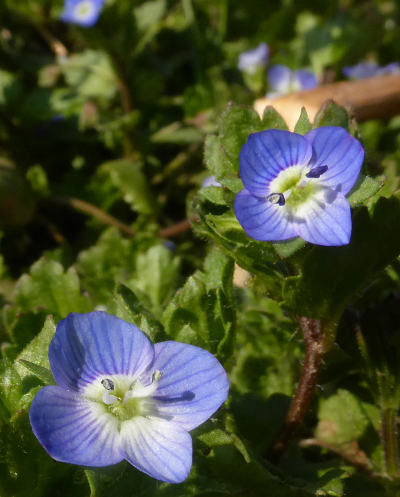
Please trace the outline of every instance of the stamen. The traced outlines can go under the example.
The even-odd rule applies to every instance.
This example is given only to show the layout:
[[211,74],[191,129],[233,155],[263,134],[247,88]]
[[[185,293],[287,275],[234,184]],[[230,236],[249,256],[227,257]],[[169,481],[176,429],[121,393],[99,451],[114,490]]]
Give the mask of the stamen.
[[326,165],[319,165],[321,166],[317,166],[311,169],[306,175],[307,178],[318,178],[328,170],[328,166]]
[[106,390],[111,391],[109,390],[114,390],[114,384],[112,380],[106,378],[106,379],[101,380],[101,383]]
[[272,204],[276,204],[281,206],[285,205],[285,198],[283,194],[281,193],[271,193],[271,194],[267,196],[267,198]]

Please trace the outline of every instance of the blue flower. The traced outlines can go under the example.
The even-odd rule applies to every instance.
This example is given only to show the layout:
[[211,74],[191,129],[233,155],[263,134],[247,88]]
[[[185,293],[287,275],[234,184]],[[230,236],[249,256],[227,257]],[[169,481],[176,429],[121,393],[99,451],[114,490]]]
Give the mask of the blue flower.
[[394,62],[382,67],[378,66],[376,62],[371,61],[369,62],[362,62],[357,64],[353,66],[347,66],[343,68],[343,74],[347,77],[351,79],[362,79],[386,74],[390,74],[399,72],[400,68],[398,63]]
[[202,185],[200,185],[204,188],[212,186],[219,187],[221,187],[222,186],[220,182],[218,181],[214,175],[210,175],[212,176],[208,176],[202,181]]
[[255,48],[239,54],[238,67],[241,71],[247,72],[249,74],[254,74],[257,69],[265,67],[268,61],[269,55],[269,46],[265,43],[261,43]]
[[72,23],[87,27],[93,26],[97,22],[100,12],[103,8],[104,0],[66,0],[64,6],[64,10],[61,16],[61,20],[70,23]]
[[56,460],[79,465],[96,467],[116,464],[124,459],[141,471],[159,480],[174,483],[181,482],[188,476],[192,462],[192,441],[188,432],[208,419],[227,398],[229,382],[224,369],[213,355],[198,347],[172,341],[161,342],[153,345],[137,327],[104,312],[97,311],[85,314],[72,313],[59,323],[49,348],[50,366],[58,386],[46,386],[35,395],[30,411],[30,421],[34,433],[45,450]]
[[277,130],[269,130],[251,134],[242,149],[239,157],[241,178],[245,187],[235,198],[234,206],[235,214],[246,233],[253,239],[265,241],[280,241],[299,236],[310,243],[329,246],[349,244],[352,229],[350,207],[346,197],[356,181],[364,158],[364,151],[359,141],[342,128],[328,126],[312,130],[304,136],[287,131]]
[[318,85],[318,81],[315,75],[311,70],[303,69],[293,71],[285,65],[273,65],[268,72],[268,83],[271,91],[266,95],[269,97],[274,97],[287,94],[292,92],[314,88]]

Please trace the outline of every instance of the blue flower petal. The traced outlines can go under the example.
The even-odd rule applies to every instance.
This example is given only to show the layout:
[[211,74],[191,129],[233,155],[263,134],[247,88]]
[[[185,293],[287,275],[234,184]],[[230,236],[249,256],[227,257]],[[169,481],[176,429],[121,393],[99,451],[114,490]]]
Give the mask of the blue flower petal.
[[265,198],[260,198],[253,196],[248,190],[244,189],[235,197],[234,208],[235,214],[239,222],[248,236],[256,240],[265,241],[279,241],[289,239],[297,236],[295,227],[285,214],[285,207],[277,204],[273,204]]
[[305,69],[301,69],[293,72],[293,85],[298,87],[302,90],[312,89],[318,85],[318,81],[316,75],[312,71]]
[[152,367],[162,373],[157,390],[153,396],[157,401],[157,412],[186,430],[191,430],[207,420],[220,406],[227,398],[229,386],[229,381],[225,370],[214,356],[207,351],[195,346],[171,341],[155,344],[155,360]]
[[60,386],[74,390],[83,391],[86,386],[98,380],[100,376],[118,374],[137,376],[141,374],[151,363],[154,357],[154,350],[152,345],[145,335],[135,326],[104,312],[97,311],[85,314],[71,313],[58,324],[56,333],[50,344],[49,351],[50,366],[56,381]]
[[349,244],[352,229],[351,212],[350,206],[347,200],[341,193],[326,189],[321,189],[319,193],[313,196],[296,214],[303,219],[296,223],[296,229],[299,236],[310,243],[327,246],[339,246]]
[[290,89],[292,77],[292,73],[291,69],[284,65],[273,65],[268,71],[268,82],[270,90],[275,93],[282,95],[288,93]]
[[346,195],[354,185],[360,172],[361,167],[364,159],[364,150],[360,142],[349,134],[347,131],[340,127],[334,127],[328,126],[311,130],[304,136],[311,144],[314,152],[312,160],[313,167],[321,165],[328,165],[328,171],[321,176],[319,180],[320,184],[327,186]]
[[299,134],[281,130],[267,130],[251,134],[245,144],[242,148],[239,156],[240,170],[241,178],[246,189],[255,196],[264,197],[268,194],[268,184],[283,170],[294,165],[307,165],[312,155],[312,149],[308,140]]
[[308,164],[312,154],[312,149],[309,142],[302,136],[296,133],[274,129],[251,134],[246,142],[241,149],[239,157],[240,171],[240,176],[246,189],[254,195],[258,197],[265,197],[268,193],[268,184],[283,170],[291,166],[299,164],[304,165]]
[[119,446],[118,422],[114,417],[107,413],[105,407],[95,402],[88,401],[78,394],[56,386],[48,386],[43,388],[36,394],[29,412],[30,420],[33,431],[41,444],[54,460],[80,465],[100,467],[117,463],[123,459]]
[[154,418],[138,417],[122,423],[120,435],[125,458],[134,466],[141,471],[156,479],[172,483],[179,483],[186,479],[190,471],[192,463],[192,441],[190,435],[179,426],[170,421]]

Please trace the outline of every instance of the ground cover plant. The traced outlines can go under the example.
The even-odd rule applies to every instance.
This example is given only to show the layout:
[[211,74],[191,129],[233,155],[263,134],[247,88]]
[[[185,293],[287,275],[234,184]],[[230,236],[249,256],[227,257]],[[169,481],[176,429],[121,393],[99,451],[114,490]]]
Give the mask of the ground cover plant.
[[[356,122],[350,105],[327,101],[311,119],[304,108],[291,129],[273,106],[273,101],[298,90],[316,90],[326,84],[375,78],[399,84],[400,7],[397,1],[331,0],[314,5],[307,1],[165,0],[6,0],[0,3],[0,346],[0,496],[148,497],[311,496],[390,497],[400,495],[398,416],[400,400],[400,196],[400,122],[397,90],[385,118],[369,115]],[[254,101],[267,96],[269,104],[260,116],[254,109]]]

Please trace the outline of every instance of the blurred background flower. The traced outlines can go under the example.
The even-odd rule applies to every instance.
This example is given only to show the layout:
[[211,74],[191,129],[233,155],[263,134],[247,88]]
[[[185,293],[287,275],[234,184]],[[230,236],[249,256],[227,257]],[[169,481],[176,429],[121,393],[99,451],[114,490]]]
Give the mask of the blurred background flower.
[[87,27],[93,26],[97,21],[105,0],[66,0],[64,6],[64,10],[61,16],[61,20],[70,23],[72,23]]

